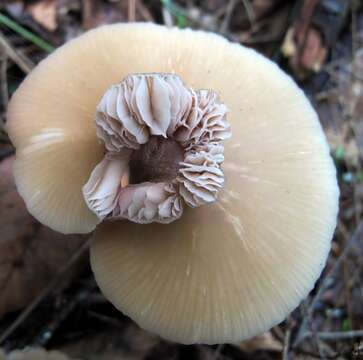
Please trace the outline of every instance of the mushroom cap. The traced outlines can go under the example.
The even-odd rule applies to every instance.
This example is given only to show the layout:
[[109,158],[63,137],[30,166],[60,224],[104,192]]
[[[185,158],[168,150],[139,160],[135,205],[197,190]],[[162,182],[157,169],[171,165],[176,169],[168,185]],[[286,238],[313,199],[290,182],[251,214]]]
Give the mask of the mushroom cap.
[[114,305],[144,328],[171,340],[183,343],[209,343],[236,342],[262,332],[283,320],[309,292],[323,269],[336,223],[339,196],[335,170],[324,135],[316,114],[303,93],[288,75],[284,74],[274,63],[250,49],[229,42],[219,36],[199,31],[171,29],[149,24],[120,24],[101,27],[87,33],[63,46],[41,63],[24,82],[14,96],[10,106],[8,130],[17,150],[15,173],[18,187],[31,213],[44,223],[61,232],[84,232],[92,230],[98,221],[84,203],[81,190],[92,170],[102,157],[102,148],[96,138],[94,114],[98,101],[109,87],[131,73],[157,72],[178,74],[186,84],[197,89],[209,88],[217,91],[230,111],[228,117],[232,130],[232,138],[225,142],[225,184],[216,203],[195,209],[187,209],[181,219],[167,225],[158,224],[142,225],[125,222],[104,223],[97,228],[91,251],[92,268],[101,289]]

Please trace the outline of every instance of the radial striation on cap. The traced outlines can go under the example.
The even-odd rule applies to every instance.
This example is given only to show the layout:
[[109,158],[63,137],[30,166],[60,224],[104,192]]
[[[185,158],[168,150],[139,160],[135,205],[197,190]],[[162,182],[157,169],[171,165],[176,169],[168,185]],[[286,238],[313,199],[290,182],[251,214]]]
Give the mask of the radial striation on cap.
[[303,93],[292,80],[270,61],[252,50],[229,42],[219,36],[199,31],[171,29],[149,24],[117,24],[93,30],[63,46],[38,66],[16,92],[10,106],[8,131],[17,149],[15,172],[18,187],[31,213],[44,223],[61,232],[87,232],[95,228],[99,220],[88,208],[82,196],[82,189],[96,165],[101,161],[104,149],[97,140],[94,115],[98,103],[108,88],[130,74],[145,73],[175,73],[193,89],[214,89],[229,110],[228,117],[233,136],[225,142],[223,170],[226,182],[216,202],[194,209],[187,208],[181,218],[167,225],[157,224],[140,225],[125,221],[104,223],[97,228],[91,251],[92,267],[101,290],[114,305],[144,328],[171,340],[187,344],[196,342],[208,344],[239,341],[264,331],[283,320],[312,289],[325,264],[336,223],[339,197],[335,170],[326,140],[316,114]]

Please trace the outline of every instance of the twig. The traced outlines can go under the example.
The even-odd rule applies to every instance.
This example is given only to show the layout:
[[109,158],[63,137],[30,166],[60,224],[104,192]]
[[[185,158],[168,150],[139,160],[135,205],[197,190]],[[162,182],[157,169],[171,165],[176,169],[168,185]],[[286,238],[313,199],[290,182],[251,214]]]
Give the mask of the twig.
[[311,24],[313,14],[315,9],[319,2],[319,0],[311,0],[306,2],[302,2],[302,7],[300,11],[300,28],[301,32],[303,35],[302,41],[297,43],[298,47],[297,48],[297,57],[299,65],[301,65],[301,61],[307,42],[309,30],[309,28]]
[[[322,340],[329,341],[333,341],[350,339],[359,338],[363,338],[363,330],[353,330],[351,331],[347,331],[327,332],[319,332],[315,333],[315,336]],[[306,332],[304,335],[304,339],[310,337],[314,336],[313,332]]]
[[281,34],[266,34],[266,35],[250,37],[251,38],[244,38],[242,35],[239,40],[248,45],[259,44],[271,43],[280,41],[281,37]]
[[7,40],[0,31],[0,45],[9,58],[16,63],[23,72],[27,74],[31,71],[34,66],[34,65],[30,60],[13,48],[13,47]]
[[136,19],[136,1],[138,0],[128,0],[128,21],[130,22],[134,22]]
[[251,4],[250,0],[242,0],[242,3],[245,9],[248,19],[249,20],[252,32],[254,32],[256,24],[256,18],[254,10]]
[[[340,352],[339,354],[335,353],[331,355],[327,355],[326,354],[325,359],[330,360],[346,360],[346,358],[342,358],[342,356],[346,355],[350,356],[352,352],[350,348],[349,350]],[[302,349],[299,349],[298,353],[300,354],[298,355],[306,355],[306,357],[302,357],[302,359],[307,359],[314,358],[322,360],[320,354],[310,351]]]
[[93,317],[113,327],[118,328],[122,328],[122,326],[121,322],[116,319],[110,317],[103,314],[100,314],[94,311],[88,311],[88,315]]
[[295,348],[301,343],[304,338],[304,333],[307,326],[310,322],[316,307],[316,305],[320,299],[322,295],[329,286],[329,279],[333,278],[337,273],[341,265],[348,255],[353,245],[362,238],[363,234],[363,220],[361,220],[355,231],[351,237],[346,244],[344,249],[329,272],[327,273],[318,290],[316,294],[310,304],[306,315],[298,331],[297,335],[293,344],[293,348]]
[[9,96],[8,92],[7,71],[8,61],[8,57],[4,49],[2,56],[0,56],[0,76],[1,96],[1,102],[4,109],[6,109],[8,104]]
[[93,8],[91,1],[87,0],[82,0],[82,25],[83,29],[87,30],[91,28],[92,26],[90,19],[92,18]]
[[357,1],[353,0],[351,2],[351,25],[352,41],[351,39],[352,45],[352,57],[354,60],[357,49]]
[[173,18],[169,9],[171,7],[170,0],[162,0],[162,13],[164,24],[168,27],[173,27],[174,25]]
[[0,119],[0,138],[2,137],[1,136],[4,132],[5,122],[4,118],[5,116],[5,112],[7,108],[9,96],[8,95],[7,69],[8,63],[8,57],[5,51],[3,50],[1,55],[0,53],[0,91],[1,105],[0,110],[1,108]]
[[47,287],[45,287],[35,299],[26,307],[9,327],[4,331],[0,337],[0,344],[7,340],[7,339],[22,323],[34,310],[52,291],[55,287],[62,279],[67,272],[79,259],[88,249],[92,239],[91,237],[83,244],[79,248],[69,260],[59,271]]
[[228,30],[232,15],[236,5],[237,5],[237,0],[229,0],[229,2],[226,9],[226,12],[221,25],[219,31],[221,34],[225,34]]
[[271,329],[272,335],[281,343],[283,343],[285,335],[284,331],[281,329],[279,325],[277,325]]
[[142,0],[138,0],[136,3],[136,7],[138,11],[139,11],[141,15],[146,21],[150,22],[154,22],[154,19],[151,13],[147,7],[144,4]]
[[284,341],[283,352],[283,360],[289,360],[290,357],[289,356],[290,340],[291,336],[291,330],[288,328],[285,333]]
[[219,344],[214,352],[213,356],[213,360],[218,360],[220,356],[222,350],[224,346],[223,344]]

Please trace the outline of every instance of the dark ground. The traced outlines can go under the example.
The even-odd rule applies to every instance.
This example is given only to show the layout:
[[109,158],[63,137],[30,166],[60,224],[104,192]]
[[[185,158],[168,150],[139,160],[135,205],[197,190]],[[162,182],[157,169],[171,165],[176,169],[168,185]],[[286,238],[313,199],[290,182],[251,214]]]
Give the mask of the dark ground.
[[[331,0],[280,1],[276,0],[108,0],[16,0],[12,1],[0,0],[0,292],[0,345],[6,351],[29,346],[39,346],[63,351],[73,358],[108,360],[167,359],[363,359],[363,163],[363,11],[361,1]],[[135,21],[148,21],[182,27],[190,26],[220,33],[230,39],[255,48],[274,60],[300,83],[319,113],[337,166],[341,195],[339,221],[326,269],[308,299],[283,323],[257,338],[235,345],[205,346],[201,345],[183,346],[164,341],[139,329],[133,322],[121,314],[99,293],[88,265],[87,254],[87,240],[81,237],[67,237],[53,232],[39,224],[27,214],[22,201],[16,193],[10,171],[13,149],[3,129],[8,99],[32,67],[56,47],[86,30],[105,23]]]

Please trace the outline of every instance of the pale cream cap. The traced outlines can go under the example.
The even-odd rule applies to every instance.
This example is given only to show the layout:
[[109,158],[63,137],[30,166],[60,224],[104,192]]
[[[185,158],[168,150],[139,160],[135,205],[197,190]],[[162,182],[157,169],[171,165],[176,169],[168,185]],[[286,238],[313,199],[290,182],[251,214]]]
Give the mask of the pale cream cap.
[[212,343],[235,342],[262,332],[283,320],[312,289],[324,266],[335,227],[338,208],[338,190],[335,170],[324,135],[317,117],[309,102],[296,84],[273,63],[254,51],[229,42],[216,35],[188,30],[169,29],[151,24],[122,24],[103,27],[91,31],[62,47],[40,64],[15,94],[9,110],[9,133],[17,148],[15,170],[17,185],[30,210],[39,220],[55,229],[66,233],[91,231],[98,221],[85,204],[81,190],[95,165],[100,162],[103,150],[97,140],[94,121],[95,108],[107,89],[131,73],[157,72],[178,74],[186,84],[197,89],[214,89],[230,110],[228,117],[233,137],[225,142],[225,160],[223,167],[226,182],[217,202],[194,209],[188,209],[179,220],[167,225],[156,224],[144,225],[121,222],[106,223],[97,228],[91,252],[92,266],[99,286],[114,305],[144,328],[171,340],[183,343]]

